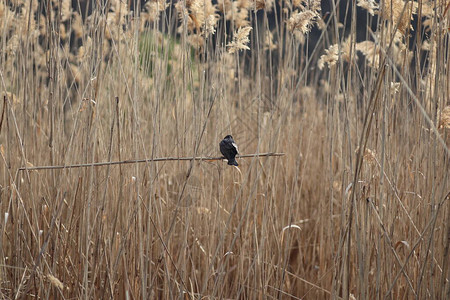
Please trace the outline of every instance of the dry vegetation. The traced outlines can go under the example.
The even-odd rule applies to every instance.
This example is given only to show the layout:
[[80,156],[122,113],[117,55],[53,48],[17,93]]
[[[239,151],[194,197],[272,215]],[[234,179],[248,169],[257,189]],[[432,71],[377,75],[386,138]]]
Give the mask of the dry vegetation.
[[[93,1],[93,12],[86,18],[71,7],[71,1],[1,0],[0,5],[0,226],[0,298],[91,299],[111,298],[124,299],[207,299],[222,298],[245,299],[440,299],[449,298],[450,185],[449,172],[450,145],[449,2],[440,0],[411,2],[363,0],[353,4],[365,9],[369,19],[378,16],[377,31],[366,30],[366,41],[356,41],[356,14],[347,17],[348,23],[342,25],[336,8],[324,20],[319,1],[281,1],[277,7],[273,0],[219,0],[215,6],[210,0],[190,0],[170,6],[163,0],[147,2],[140,13],[130,11],[126,1]],[[221,161],[174,161],[64,169],[19,171],[20,166],[61,165],[148,158],[219,155],[218,142],[231,132],[243,153],[284,152],[286,156],[239,159],[239,170]],[[316,45],[309,44],[309,34],[314,27],[322,32]],[[274,28],[269,28],[268,12],[278,13]],[[412,27],[411,18],[420,20]]]

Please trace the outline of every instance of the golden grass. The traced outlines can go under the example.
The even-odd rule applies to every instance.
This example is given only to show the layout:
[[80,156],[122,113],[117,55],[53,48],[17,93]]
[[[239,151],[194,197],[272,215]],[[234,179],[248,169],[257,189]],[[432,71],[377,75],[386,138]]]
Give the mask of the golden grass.
[[[177,2],[177,10],[165,16],[166,1],[149,1],[140,14],[130,11],[125,1],[109,1],[104,9],[93,0],[93,13],[83,21],[79,11],[71,9],[70,1],[15,1],[0,1],[0,231],[0,298],[169,299],[175,298],[290,299],[444,299],[450,294],[449,271],[450,216],[449,139],[448,6],[447,1],[427,2],[384,1],[380,8],[372,1],[354,2],[372,14],[381,14],[376,32],[367,31],[367,41],[356,41],[356,24],[343,36],[337,8],[323,21],[319,1],[286,1],[276,8],[273,1],[193,1]],[[239,169],[227,166],[224,161],[150,161],[158,157],[219,156],[218,142],[227,134],[232,134],[242,153],[284,152],[286,156],[239,159]],[[20,171],[20,167],[85,164],[146,158],[147,163]],[[416,52],[410,51],[411,15],[423,16],[418,25],[426,34],[414,41]],[[315,26],[323,30],[316,47],[308,50],[308,33]],[[267,12],[280,8],[280,18],[270,32]],[[411,63],[412,56],[423,56],[427,64]],[[254,24],[255,10],[263,10],[262,18]],[[228,20],[230,28],[223,28],[223,20]]]

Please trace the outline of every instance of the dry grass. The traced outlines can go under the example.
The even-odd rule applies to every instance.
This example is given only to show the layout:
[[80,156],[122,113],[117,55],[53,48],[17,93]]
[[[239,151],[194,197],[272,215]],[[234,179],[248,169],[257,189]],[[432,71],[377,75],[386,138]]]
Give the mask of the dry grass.
[[[323,21],[319,1],[283,1],[275,29],[269,31],[267,12],[275,9],[274,1],[219,0],[217,5],[197,0],[178,2],[168,15],[155,13],[166,8],[165,1],[150,1],[140,15],[130,11],[125,1],[108,1],[106,7],[97,7],[99,1],[93,1],[93,13],[83,21],[79,11],[71,9],[70,1],[0,1],[0,156],[0,298],[149,299],[277,298],[282,299],[443,299],[449,296],[450,191],[449,166],[449,7],[447,1],[383,1],[383,6],[369,0],[352,3],[380,16],[376,32],[367,31],[367,41],[356,41],[356,18],[347,18],[351,30],[344,35],[336,9]],[[17,171],[25,166],[85,164],[134,159],[219,155],[218,142],[227,134],[232,134],[242,153],[285,152],[286,156],[239,159],[239,170],[221,161],[173,161],[47,170]],[[314,26],[323,30],[315,49],[309,49],[308,33]],[[417,40],[411,41],[411,16],[419,16]],[[173,34],[165,34],[173,24],[173,18],[180,20]],[[256,9],[262,17],[254,24]],[[227,20],[231,26],[224,29],[222,21]],[[424,65],[411,57],[423,57]]]

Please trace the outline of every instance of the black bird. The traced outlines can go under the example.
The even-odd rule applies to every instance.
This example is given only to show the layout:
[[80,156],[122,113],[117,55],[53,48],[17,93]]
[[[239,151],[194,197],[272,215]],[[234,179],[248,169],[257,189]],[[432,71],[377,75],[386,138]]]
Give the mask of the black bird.
[[228,165],[231,165],[238,166],[238,164],[235,158],[235,157],[239,152],[238,153],[238,148],[236,144],[231,135],[227,135],[219,144],[221,153],[228,161]]

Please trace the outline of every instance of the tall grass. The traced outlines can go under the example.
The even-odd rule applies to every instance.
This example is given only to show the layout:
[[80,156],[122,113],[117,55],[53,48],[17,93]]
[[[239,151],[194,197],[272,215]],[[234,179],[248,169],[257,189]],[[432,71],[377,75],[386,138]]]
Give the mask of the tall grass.
[[[449,167],[450,104],[448,31],[450,14],[448,1],[364,1],[348,4],[345,19],[338,9],[340,2],[330,1],[332,9],[324,20],[319,1],[217,1],[187,1],[169,5],[162,1],[150,1],[138,11],[130,11],[126,1],[91,1],[93,12],[83,19],[80,9],[72,9],[71,1],[16,1],[0,1],[0,90],[2,94],[0,122],[0,288],[1,298],[146,299],[150,298],[315,299],[444,299],[449,297],[450,190]],[[174,161],[45,170],[30,170],[34,166],[50,166],[174,156],[218,156],[218,142],[227,134],[232,134],[242,153],[285,152],[285,157],[259,157],[239,159],[239,168],[230,167],[223,161]],[[357,40],[357,4],[368,13],[366,40]],[[320,30],[318,41],[311,42],[310,30]],[[376,22],[376,31],[369,30],[371,22]]]

